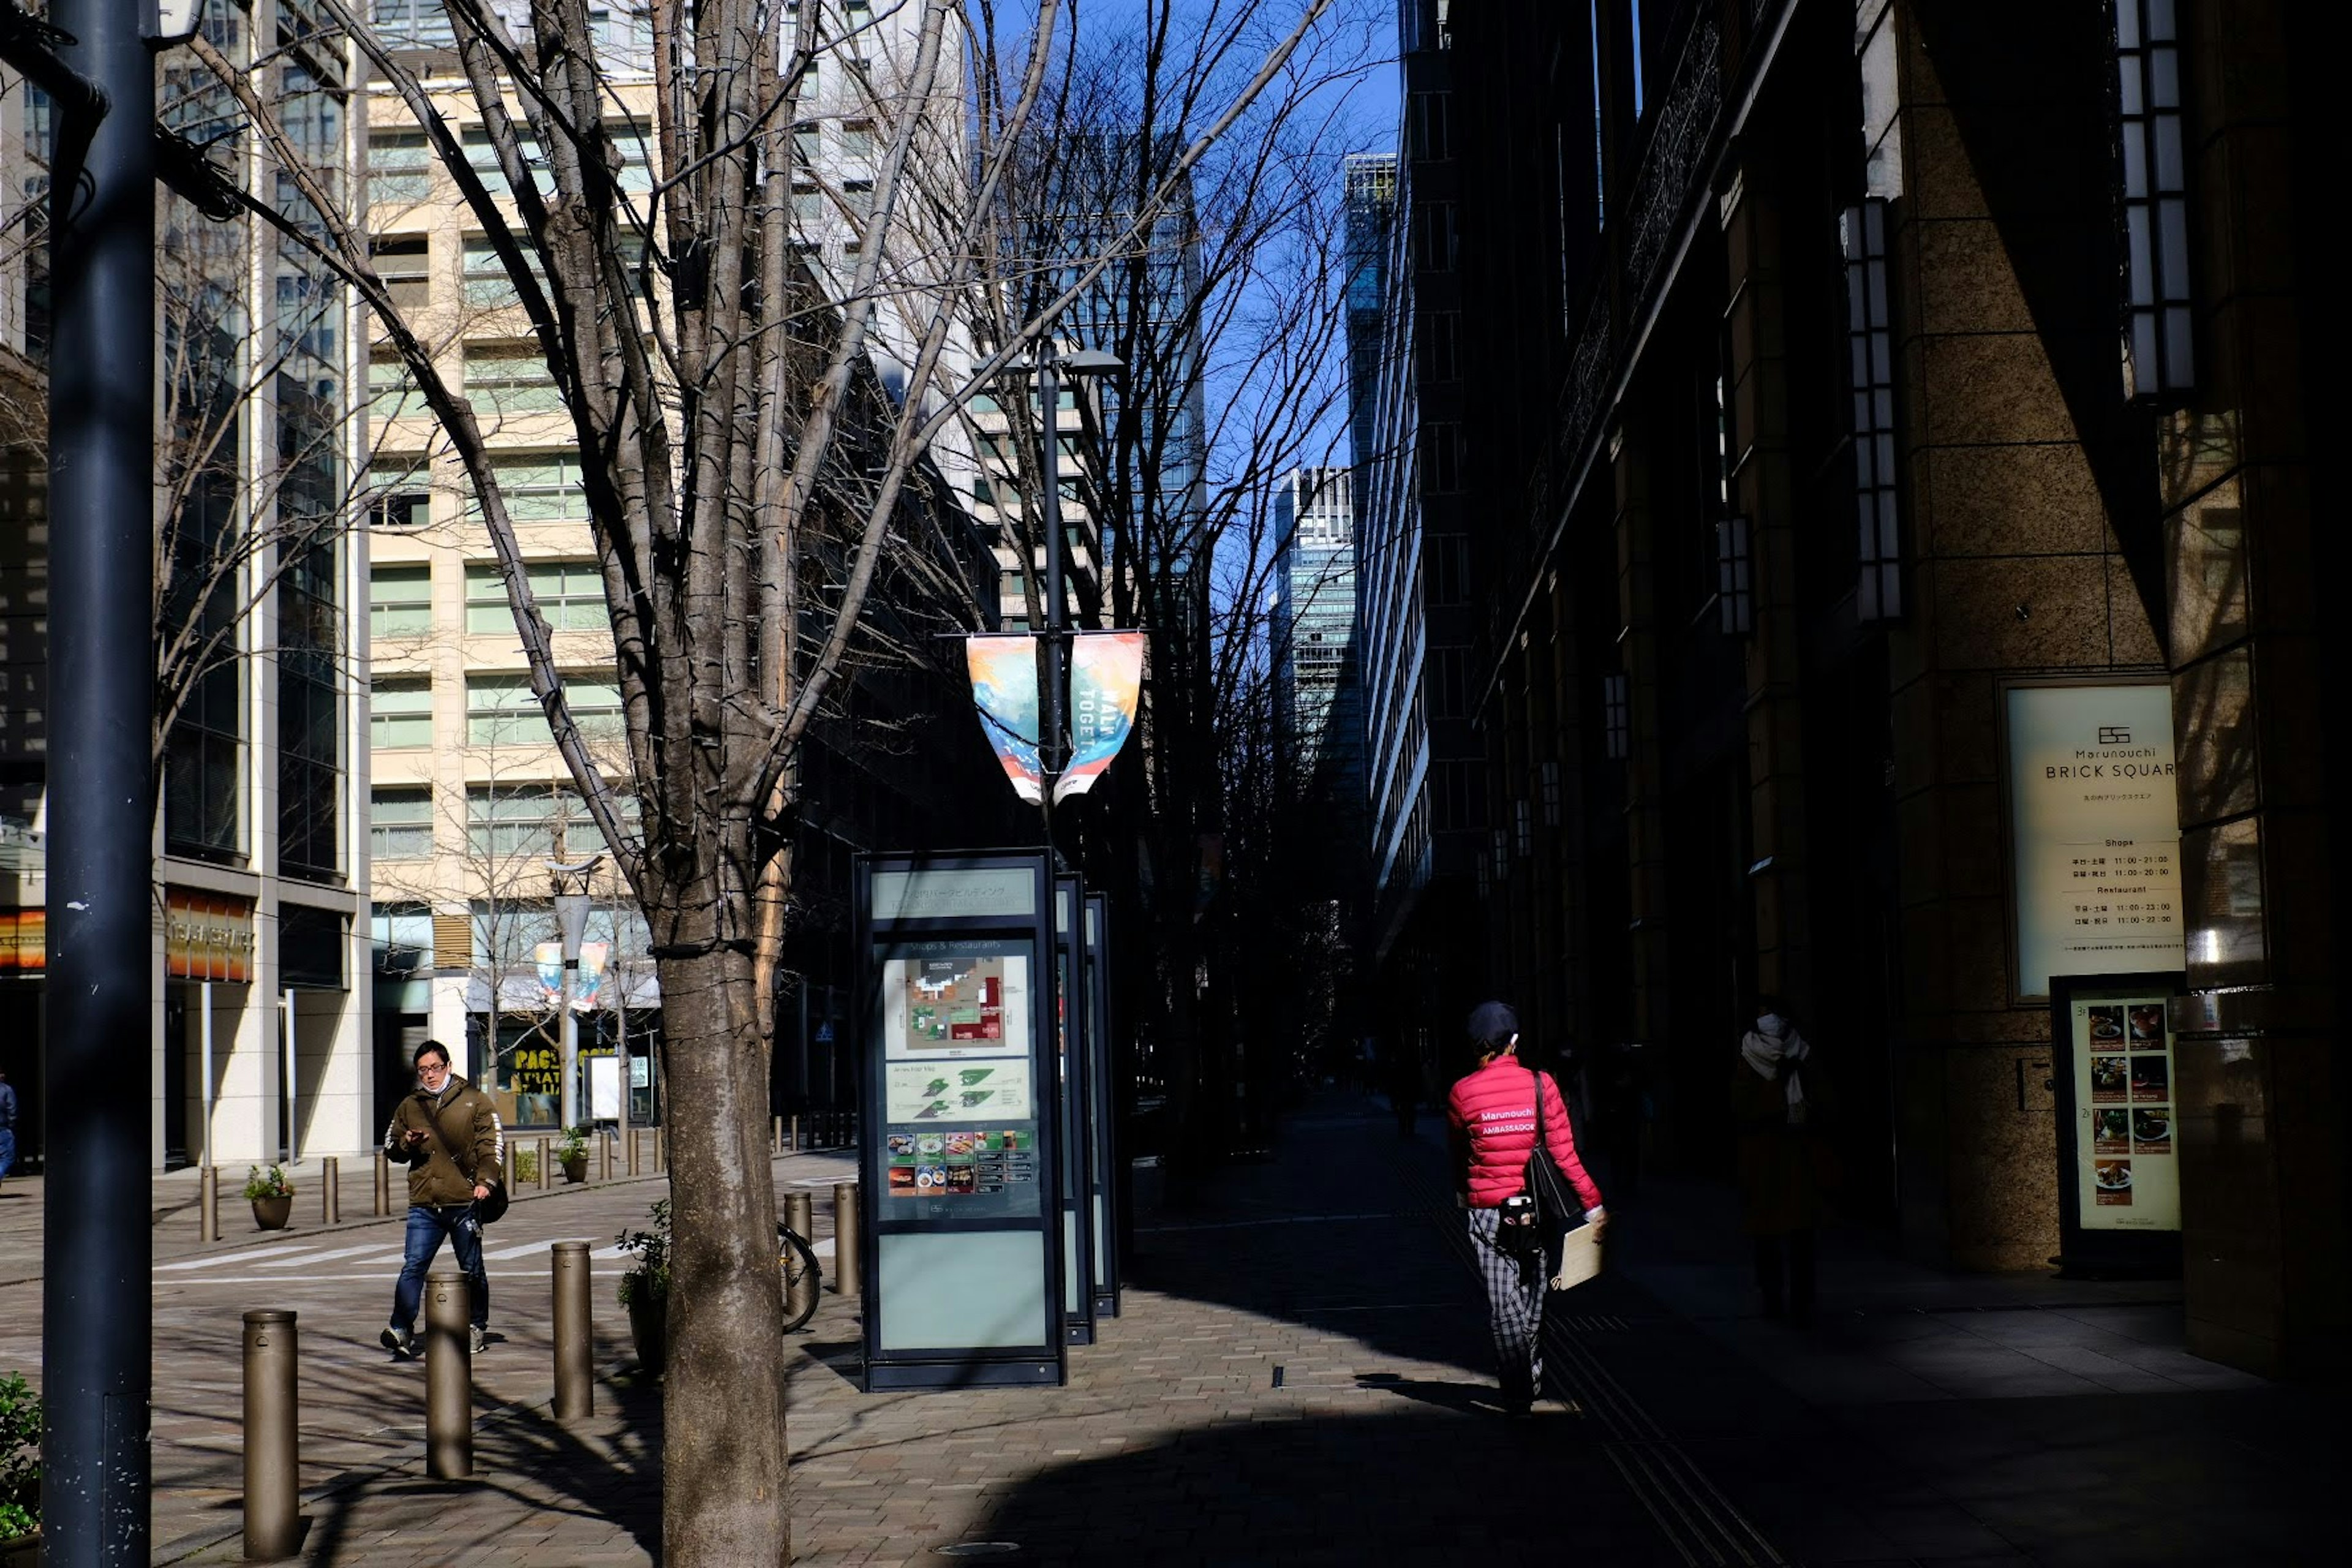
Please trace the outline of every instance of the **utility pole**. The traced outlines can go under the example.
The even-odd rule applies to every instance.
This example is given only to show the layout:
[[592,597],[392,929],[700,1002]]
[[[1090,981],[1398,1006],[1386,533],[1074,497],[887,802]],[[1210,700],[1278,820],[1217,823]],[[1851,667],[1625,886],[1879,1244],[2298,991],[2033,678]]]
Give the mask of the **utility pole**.
[[132,1568],[150,1560],[151,1242],[151,1112],[147,1075],[122,1068],[147,1056],[152,1026],[152,676],[154,182],[154,66],[144,32],[153,22],[153,0],[57,0],[49,18],[63,35],[59,60],[96,90],[98,102],[59,114],[51,198],[53,329],[49,356],[49,721],[47,883],[47,1156],[55,1173],[45,1194],[43,1519],[47,1562],[60,1568]]

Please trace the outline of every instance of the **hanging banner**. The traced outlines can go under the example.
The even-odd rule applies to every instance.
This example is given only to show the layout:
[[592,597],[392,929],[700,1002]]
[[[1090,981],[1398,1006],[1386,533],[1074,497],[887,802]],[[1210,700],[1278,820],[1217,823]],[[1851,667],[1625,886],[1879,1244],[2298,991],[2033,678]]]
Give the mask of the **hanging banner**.
[[250,983],[256,940],[254,902],[239,896],[165,889],[165,972],[170,978],[241,984]]
[[[579,965],[574,977],[573,1010],[589,1011],[596,1003],[610,951],[608,942],[586,942],[582,945]],[[548,1004],[560,1005],[562,982],[562,943],[541,942],[534,945],[533,959]]]
[[1079,633],[1073,640],[1071,681],[1072,749],[1069,765],[1055,785],[1055,801],[1087,791],[1110,764],[1130,734],[1139,710],[1145,647],[1144,634],[1134,631]]
[[975,636],[966,639],[968,667],[976,707],[985,734],[1020,798],[1032,804],[1043,800],[1038,739],[1040,735],[1036,638],[1029,635]]

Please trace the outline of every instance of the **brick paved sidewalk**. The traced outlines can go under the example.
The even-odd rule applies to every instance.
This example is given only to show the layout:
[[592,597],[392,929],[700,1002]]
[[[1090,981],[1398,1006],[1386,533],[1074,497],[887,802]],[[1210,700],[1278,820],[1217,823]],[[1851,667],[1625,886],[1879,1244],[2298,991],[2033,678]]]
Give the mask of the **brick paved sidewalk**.
[[[981,1540],[1018,1542],[1017,1562],[1320,1565],[1406,1557],[1437,1563],[1537,1551],[1632,1568],[1680,1562],[1623,1479],[1593,1420],[1551,1405],[1529,1422],[1507,1422],[1493,1405],[1482,1301],[1445,1236],[1459,1221],[1424,1205],[1434,1154],[1397,1142],[1385,1119],[1329,1104],[1287,1124],[1275,1162],[1221,1172],[1193,1206],[1143,1232],[1123,1316],[1073,1356],[1069,1387],[870,1395],[858,1392],[853,1308],[828,1294],[792,1380],[795,1562],[822,1564],[930,1563],[937,1547]],[[657,1560],[659,1409],[655,1393],[625,1371],[625,1329],[601,1284],[599,1418],[565,1429],[547,1418],[544,1268],[493,1289],[509,1341],[484,1358],[475,1482],[438,1487],[422,1479],[419,1369],[386,1363],[372,1342],[384,1279],[354,1286],[350,1319],[305,1320],[308,1562],[401,1564],[649,1563]],[[235,1407],[233,1319],[177,1380],[159,1375],[159,1481],[168,1448],[178,1469],[158,1512],[158,1562],[236,1561],[235,1432],[205,1411]],[[158,1335],[194,1334],[163,1302]]]

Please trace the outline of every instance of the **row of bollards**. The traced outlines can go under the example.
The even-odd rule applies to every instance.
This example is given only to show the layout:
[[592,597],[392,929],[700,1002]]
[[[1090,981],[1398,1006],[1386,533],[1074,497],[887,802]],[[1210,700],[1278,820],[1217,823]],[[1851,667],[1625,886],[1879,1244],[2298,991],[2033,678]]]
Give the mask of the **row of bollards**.
[[805,1117],[797,1114],[772,1118],[771,1152],[789,1153],[810,1150],[842,1148],[856,1144],[857,1133],[857,1116],[853,1110],[814,1112]]
[[[299,1502],[299,1383],[298,1315],[290,1310],[268,1309],[244,1312],[244,1557],[255,1561],[278,1560],[294,1555],[301,1542]],[[464,1273],[437,1271],[428,1274],[425,1294],[425,1433],[427,1475],[435,1480],[467,1479],[474,1470],[469,1286]],[[554,1418],[566,1423],[593,1415],[593,1302],[589,1243],[562,1240],[551,1245],[555,1370]]]

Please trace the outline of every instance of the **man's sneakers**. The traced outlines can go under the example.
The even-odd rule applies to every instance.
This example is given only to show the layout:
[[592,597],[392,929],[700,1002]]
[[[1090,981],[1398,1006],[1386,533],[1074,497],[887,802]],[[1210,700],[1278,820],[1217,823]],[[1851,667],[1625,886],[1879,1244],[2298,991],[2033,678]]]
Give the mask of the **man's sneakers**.
[[[414,1332],[405,1327],[393,1326],[383,1329],[379,1337],[380,1342],[400,1359],[416,1359],[422,1352],[422,1347]],[[487,1351],[488,1341],[486,1327],[476,1325],[469,1329],[469,1352],[479,1355]]]

